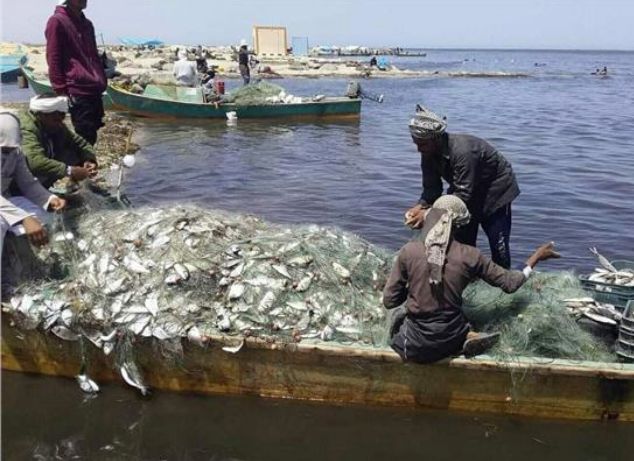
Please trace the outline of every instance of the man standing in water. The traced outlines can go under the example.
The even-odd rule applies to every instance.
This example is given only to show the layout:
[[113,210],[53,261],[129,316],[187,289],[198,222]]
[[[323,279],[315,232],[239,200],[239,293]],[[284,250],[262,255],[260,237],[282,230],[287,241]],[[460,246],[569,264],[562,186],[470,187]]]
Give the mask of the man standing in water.
[[104,109],[102,99],[102,94],[108,85],[102,60],[97,49],[94,27],[82,12],[87,7],[87,0],[61,0],[46,26],[47,49],[46,49],[50,80],[56,94],[68,97],[70,102],[70,113],[75,132],[92,145],[96,143],[98,130],[103,126]]
[[460,198],[467,206],[472,217],[470,223],[459,230],[455,236],[456,240],[467,245],[476,246],[478,228],[480,224],[488,237],[493,262],[507,269],[511,266],[510,246],[511,218],[511,202],[519,195],[520,191],[510,163],[492,146],[485,141],[474,136],[446,133],[446,120],[418,105],[415,116],[410,122],[409,127],[411,135],[421,155],[421,163],[423,190],[419,202],[406,212],[406,224],[416,229],[422,225],[425,209],[430,207],[443,193],[443,178],[449,185],[447,193]]
[[478,249],[453,240],[453,232],[469,225],[470,215],[465,203],[454,195],[445,195],[438,199],[431,209],[422,210],[420,219],[422,226],[420,238],[409,242],[401,249],[383,293],[383,301],[386,308],[396,308],[405,302],[405,311],[398,316],[392,327],[391,346],[404,360],[422,363],[431,363],[462,352],[465,356],[470,357],[483,353],[499,339],[499,333],[478,334],[470,331],[470,326],[462,310],[462,293],[469,284],[478,278],[508,293],[515,292],[525,283],[538,262],[559,257],[552,242],[542,245],[528,258],[524,271],[511,271],[504,269],[480,253]]

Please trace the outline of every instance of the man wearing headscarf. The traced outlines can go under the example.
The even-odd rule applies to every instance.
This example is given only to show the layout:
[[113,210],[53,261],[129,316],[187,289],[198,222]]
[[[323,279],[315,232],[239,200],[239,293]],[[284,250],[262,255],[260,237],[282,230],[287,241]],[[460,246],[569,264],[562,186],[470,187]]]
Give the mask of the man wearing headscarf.
[[250,82],[250,69],[249,65],[250,57],[247,44],[245,40],[242,40],[240,44],[239,53],[238,55],[239,71],[243,80],[244,85],[248,85]]
[[45,188],[51,187],[57,180],[68,177],[75,181],[79,181],[97,174],[97,161],[91,145],[86,142],[83,138],[72,131],[63,123],[68,107],[67,97],[51,95],[34,96],[30,102],[28,111],[22,114],[21,118],[22,130],[22,148],[31,172],[35,175]]
[[559,257],[552,242],[542,245],[527,261],[523,271],[509,271],[496,264],[474,247],[462,244],[453,239],[453,233],[469,223],[470,217],[466,204],[455,196],[447,195],[438,199],[432,207],[422,211],[422,226],[420,238],[410,241],[400,250],[383,293],[383,301],[386,308],[393,309],[405,303],[405,309],[392,328],[391,347],[406,361],[429,363],[462,353],[469,357],[479,355],[498,340],[499,334],[479,334],[470,332],[470,327],[462,309],[462,293],[470,283],[480,278],[490,285],[500,288],[507,293],[515,292],[524,284],[538,262]]
[[[20,149],[21,139],[19,119],[15,114],[0,108],[0,142],[1,156],[2,194],[0,198],[0,256],[4,245],[5,234],[9,231],[16,235],[26,235],[30,242],[37,246],[47,243],[47,234],[42,224],[46,220],[45,211],[60,211],[64,209],[66,204],[64,200],[48,192],[29,171]],[[20,196],[12,196],[10,192],[13,185],[19,192]],[[8,275],[3,271],[3,294]]]
[[49,78],[56,94],[70,99],[70,110],[72,122],[76,132],[92,145],[96,143],[98,130],[103,126],[104,109],[101,94],[106,90],[107,80],[102,59],[98,52],[93,24],[84,16],[83,11],[87,5],[87,0],[61,0],[47,23],[45,34],[47,42],[46,53],[49,70]]
[[173,71],[173,75],[176,80],[176,82],[179,86],[192,87],[196,87],[197,69],[196,63],[188,59],[188,55],[187,50],[183,49],[178,51],[178,59],[174,64]]
[[450,134],[446,132],[447,120],[418,105],[416,113],[409,125],[410,133],[421,155],[422,182],[423,188],[419,203],[406,212],[406,224],[416,228],[422,224],[423,210],[431,205],[443,192],[443,178],[449,185],[447,193],[455,195],[465,202],[472,216],[471,222],[456,234],[456,239],[465,244],[476,246],[478,228],[480,224],[488,237],[493,262],[505,268],[511,268],[510,246],[511,218],[511,202],[519,195],[520,191],[511,165],[495,148],[485,141],[474,136],[461,134]]

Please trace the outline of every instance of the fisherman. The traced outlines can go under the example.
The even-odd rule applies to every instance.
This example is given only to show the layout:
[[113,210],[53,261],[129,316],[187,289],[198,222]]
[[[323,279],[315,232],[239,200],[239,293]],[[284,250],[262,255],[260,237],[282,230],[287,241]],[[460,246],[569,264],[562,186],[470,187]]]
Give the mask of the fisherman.
[[241,75],[243,79],[244,85],[248,85],[250,82],[250,71],[249,64],[250,58],[247,44],[245,40],[242,40],[240,46],[238,59],[239,65],[239,70]]
[[173,75],[176,79],[177,85],[187,87],[196,87],[197,69],[196,63],[188,60],[188,54],[186,50],[178,50],[178,61],[174,62]]
[[510,163],[492,146],[485,141],[474,136],[461,134],[450,134],[446,132],[447,120],[418,105],[417,111],[409,126],[411,135],[421,154],[422,184],[423,190],[418,204],[408,210],[405,215],[407,225],[413,228],[418,228],[423,224],[424,210],[443,194],[443,179],[449,184],[448,193],[456,196],[466,203],[472,217],[471,222],[456,233],[456,241],[475,247],[480,224],[488,238],[493,262],[507,269],[511,266],[510,242],[511,224],[511,202],[519,195],[520,191]]
[[471,217],[465,203],[455,195],[445,195],[436,200],[432,208],[422,210],[420,238],[409,242],[401,249],[383,293],[383,303],[388,310],[406,303],[401,316],[397,315],[391,331],[391,346],[404,360],[422,363],[431,363],[462,352],[469,357],[482,353],[499,339],[499,333],[481,334],[470,332],[470,326],[462,311],[462,293],[469,284],[479,278],[491,285],[500,288],[507,293],[515,292],[525,283],[538,262],[560,257],[554,250],[554,243],[548,243],[540,246],[527,261],[523,271],[509,271],[494,263],[476,248],[455,241],[453,237],[455,231],[469,224]]
[[97,48],[94,27],[82,12],[87,7],[87,0],[61,0],[46,26],[47,49],[46,49],[50,80],[56,94],[70,98],[70,113],[75,132],[92,145],[96,144],[98,130],[104,126],[103,119],[104,113],[102,94],[106,89],[107,81],[102,59]]
[[68,110],[68,101],[66,97],[51,95],[42,95],[31,98],[28,111],[21,116],[22,132],[22,148],[31,172],[35,175],[45,188],[51,187],[56,181],[65,177],[69,177],[74,181],[79,181],[97,175],[97,162],[93,148],[88,142],[68,128],[64,123],[64,119]]
[[[62,211],[66,205],[65,200],[58,197],[47,191],[30,172],[20,148],[21,140],[19,119],[16,115],[0,108],[0,145],[1,153],[2,195],[0,199],[0,256],[4,245],[4,237],[8,231],[15,235],[25,235],[33,245],[38,246],[46,244],[48,239],[46,230],[43,225],[47,220],[46,211]],[[3,298],[8,294],[12,283],[11,276],[5,268],[9,266],[8,262],[2,267],[2,294]],[[11,196],[12,185],[18,190],[20,195]]]

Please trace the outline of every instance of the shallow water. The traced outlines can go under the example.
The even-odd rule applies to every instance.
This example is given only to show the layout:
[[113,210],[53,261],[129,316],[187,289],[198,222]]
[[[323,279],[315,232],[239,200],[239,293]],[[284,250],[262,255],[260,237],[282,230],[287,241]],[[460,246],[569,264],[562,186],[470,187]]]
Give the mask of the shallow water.
[[[502,51],[430,51],[426,58],[392,58],[400,68],[448,72],[530,74],[526,77],[430,77],[411,79],[373,79],[362,82],[367,91],[386,94],[382,106],[365,101],[359,122],[240,121],[232,128],[221,122],[169,123],[138,119],[137,142],[142,145],[137,164],[127,177],[127,193],[135,204],[159,205],[168,202],[196,202],[208,207],[254,213],[276,222],[329,224],[353,231],[373,242],[397,250],[411,234],[402,224],[402,214],[420,195],[419,157],[406,129],[417,102],[448,116],[451,131],[475,134],[490,141],[511,160],[523,192],[514,205],[512,245],[514,261],[518,266],[540,242],[555,239],[565,259],[541,266],[545,269],[591,269],[595,264],[586,247],[597,246],[607,257],[634,260],[634,163],[632,159],[634,123],[634,53]],[[251,399],[169,395],[159,392],[149,401],[138,400],[132,390],[110,384],[98,398],[85,403],[74,381],[26,376],[3,372],[2,442],[4,459],[44,459],[58,447],[71,458],[73,449],[85,459],[379,459],[424,456],[430,459],[508,459],[607,460],[628,459],[634,448],[634,426],[621,424],[575,423],[436,412],[322,406]],[[279,81],[292,94],[303,95],[344,93],[347,79],[287,79]],[[29,93],[12,86],[3,86],[3,101],[27,100]],[[605,80],[588,74],[605,64],[613,74]]]

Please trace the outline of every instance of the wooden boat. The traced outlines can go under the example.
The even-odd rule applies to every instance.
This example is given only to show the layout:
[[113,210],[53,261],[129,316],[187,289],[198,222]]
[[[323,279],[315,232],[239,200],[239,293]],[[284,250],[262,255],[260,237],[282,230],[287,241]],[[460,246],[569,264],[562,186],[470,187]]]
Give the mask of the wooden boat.
[[229,103],[218,105],[203,102],[202,90],[198,88],[190,88],[162,85],[148,85],[142,95],[129,92],[110,84],[108,92],[116,109],[124,110],[141,116],[154,117],[193,118],[217,118],[226,119],[227,112],[236,112],[238,119],[247,118],[304,117],[323,117],[327,116],[352,117],[358,117],[361,109],[361,102],[360,98],[336,97],[327,97],[319,101],[285,104],[238,105]]
[[[212,394],[246,394],[266,397],[317,401],[341,404],[384,405],[476,411],[542,417],[592,420],[609,419],[634,422],[634,365],[520,358],[510,363],[499,363],[490,358],[468,359],[459,358],[433,365],[404,364],[391,350],[336,345],[299,343],[272,343],[256,338],[245,338],[243,348],[234,354],[223,351],[223,346],[240,344],[242,337],[216,336],[208,339],[203,346],[182,340],[184,355],[178,366],[171,365],[156,354],[155,339],[141,339],[135,343],[135,358],[148,385],[155,389]],[[77,375],[82,362],[82,345],[78,342],[63,341],[52,334],[36,330],[24,331],[12,326],[13,320],[10,314],[2,313],[2,367],[7,370],[70,377]],[[88,374],[98,382],[121,381],[112,357],[106,357],[99,349],[84,343],[83,352]]]
[[[48,80],[38,80],[33,73],[28,67],[22,67],[21,70],[35,94],[39,95],[53,92],[52,86]],[[112,102],[109,95],[105,92],[102,97],[104,106],[106,109],[112,108]]]

